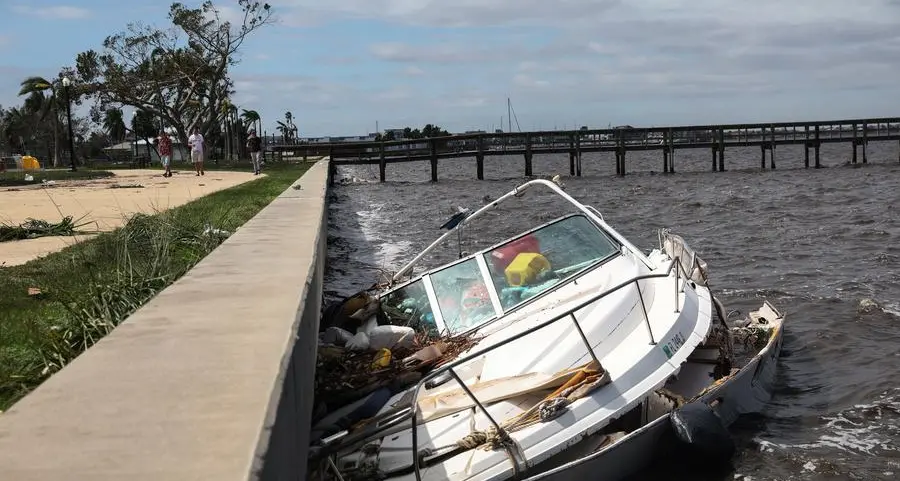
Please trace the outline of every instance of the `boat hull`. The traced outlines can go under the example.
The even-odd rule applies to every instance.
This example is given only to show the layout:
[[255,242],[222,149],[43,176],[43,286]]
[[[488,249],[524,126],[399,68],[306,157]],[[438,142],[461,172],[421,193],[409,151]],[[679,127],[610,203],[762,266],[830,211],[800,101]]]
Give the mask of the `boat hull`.
[[[656,460],[675,451],[678,442],[671,424],[670,414],[666,414],[630,433],[613,444],[574,460],[560,460],[566,453],[533,467],[522,479],[526,481],[570,481],[574,479],[590,479],[594,481],[619,481],[636,474]],[[711,387],[696,400],[711,406],[726,427],[731,426],[741,415],[760,412],[770,400],[772,395],[783,338],[782,318],[779,314],[766,345],[755,356],[736,372]],[[763,307],[777,311],[767,303]]]

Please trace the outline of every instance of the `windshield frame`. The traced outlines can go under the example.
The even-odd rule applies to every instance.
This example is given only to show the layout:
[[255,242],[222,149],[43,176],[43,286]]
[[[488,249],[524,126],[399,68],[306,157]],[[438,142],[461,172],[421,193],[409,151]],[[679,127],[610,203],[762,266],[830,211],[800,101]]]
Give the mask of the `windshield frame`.
[[[390,289],[379,295],[379,299],[383,299],[391,293],[421,280],[426,291],[438,332],[454,335],[464,334],[484,327],[500,319],[524,308],[560,288],[597,269],[622,253],[624,245],[584,213],[578,212],[564,215],[505,239],[477,252],[429,270]],[[487,254],[498,248],[553,225],[574,217],[582,217],[615,248],[607,255],[571,273],[552,286],[530,297],[504,309],[488,266]],[[474,259],[477,265],[494,310],[493,315],[485,318],[477,324],[455,332],[449,331],[431,276]]]

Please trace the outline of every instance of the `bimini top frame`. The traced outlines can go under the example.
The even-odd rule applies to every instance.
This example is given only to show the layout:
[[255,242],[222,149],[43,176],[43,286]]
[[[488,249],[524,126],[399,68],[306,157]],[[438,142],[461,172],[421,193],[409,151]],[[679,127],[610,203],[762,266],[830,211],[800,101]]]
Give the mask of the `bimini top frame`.
[[482,207],[470,215],[466,217],[455,226],[447,231],[417,255],[396,273],[392,277],[393,282],[397,281],[414,267],[419,261],[456,231],[513,197],[521,197],[528,188],[535,186],[544,186],[567,201],[621,244],[651,269],[656,268],[648,257],[623,236],[605,222],[597,210],[579,202],[566,193],[556,183],[543,179],[535,179],[520,185],[492,202]]

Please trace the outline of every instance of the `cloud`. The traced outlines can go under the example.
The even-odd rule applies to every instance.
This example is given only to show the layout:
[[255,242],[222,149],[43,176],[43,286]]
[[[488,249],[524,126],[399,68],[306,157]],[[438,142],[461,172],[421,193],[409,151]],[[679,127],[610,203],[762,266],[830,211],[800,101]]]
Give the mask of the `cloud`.
[[[638,125],[663,123],[668,118],[686,122],[771,120],[813,117],[825,111],[836,117],[891,114],[884,98],[900,76],[900,29],[895,28],[900,12],[899,0],[869,0],[850,5],[844,0],[818,0],[730,2],[715,0],[561,0],[554,2],[535,0],[461,0],[450,3],[433,0],[293,0],[284,8],[303,8],[339,35],[342,24],[366,35],[367,52],[359,56],[373,75],[361,83],[380,86],[344,85],[343,93],[330,98],[355,112],[344,117],[351,123],[362,112],[379,111],[382,99],[392,98],[391,116],[426,119],[436,115],[474,123],[505,114],[505,98],[511,96],[521,119],[534,116],[552,125],[555,116],[567,123],[620,120]],[[334,57],[357,55],[351,48],[329,52]],[[427,70],[429,82],[414,80]],[[403,84],[401,91],[390,87]]]
[[513,82],[518,86],[530,89],[538,88],[542,88],[550,86],[550,82],[546,80],[536,79],[529,75],[519,73],[521,74],[516,74],[513,78]]
[[411,65],[404,68],[403,71],[404,75],[409,76],[420,76],[425,74],[425,71],[418,67],[413,65]]
[[[230,6],[221,6],[217,5],[215,8],[216,13],[222,22],[228,22],[232,24],[232,26],[239,26],[243,23],[244,13],[237,8]],[[209,14],[208,18],[214,18],[215,14]]]
[[62,5],[56,6],[37,7],[20,5],[12,6],[13,11],[20,14],[35,16],[48,19],[63,19],[67,20],[76,19],[84,19],[91,16],[91,11],[87,9],[79,7]]
[[411,89],[403,87],[395,87],[383,91],[377,92],[374,96],[374,100],[391,103],[408,99],[412,97]]
[[400,63],[458,65],[468,63],[482,63],[500,60],[508,61],[511,56],[521,55],[528,51],[523,46],[505,42],[485,45],[480,37],[466,42],[452,42],[418,43],[414,45],[401,42],[382,42],[369,45],[369,51],[372,57],[382,61]]
[[625,0],[557,0],[550,2],[543,0],[457,0],[451,3],[438,0],[347,0],[335,1],[324,4],[318,0],[293,0],[286,4],[319,11],[323,18],[375,18],[395,23],[420,26],[457,27],[523,25],[546,25],[550,23],[562,26],[574,20],[584,24],[604,15],[607,10]]
[[[350,134],[372,130],[376,118],[382,125],[438,123],[452,130],[490,127],[506,114],[506,98],[511,98],[523,127],[561,125],[649,124],[763,121],[798,118],[892,115],[896,79],[900,77],[900,31],[895,25],[900,16],[900,0],[865,0],[849,4],[844,0],[724,2],[720,0],[459,0],[452,2],[429,0],[281,0],[274,6],[278,23],[260,38],[271,38],[276,43],[249,43],[243,55],[252,60],[270,54],[272,62],[248,62],[234,67],[235,99],[241,107],[259,110],[266,126],[291,109],[303,131],[313,135]],[[3,84],[13,97],[20,74]],[[232,18],[235,9],[222,8],[223,17]],[[290,48],[271,50],[279,41]]]
[[[288,103],[290,108],[301,107],[333,108],[346,100],[348,95],[355,91],[352,87],[341,82],[329,81],[314,76],[278,75],[235,75],[233,79],[235,84],[236,97],[236,103],[247,102],[247,98],[259,99],[283,104]],[[240,105],[241,108],[253,108]]]

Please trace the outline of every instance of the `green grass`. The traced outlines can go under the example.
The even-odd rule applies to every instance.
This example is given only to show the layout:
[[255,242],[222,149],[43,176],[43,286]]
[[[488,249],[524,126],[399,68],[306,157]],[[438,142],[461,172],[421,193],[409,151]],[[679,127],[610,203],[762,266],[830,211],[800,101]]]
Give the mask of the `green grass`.
[[[98,179],[111,177],[116,174],[107,170],[99,170],[85,169],[72,172],[66,169],[53,169],[51,170],[9,171],[0,173],[0,187],[16,186],[35,185],[39,184],[45,180],[49,181]],[[34,181],[26,181],[24,176],[28,174],[33,175]]]
[[[20,266],[0,267],[0,410],[4,410],[105,335],[135,310],[186,272],[223,241],[226,236],[206,233],[208,227],[232,232],[252,217],[300,177],[311,163],[273,165],[264,171],[266,176],[204,197],[178,207],[153,215],[135,215],[121,228]],[[28,296],[29,287],[40,288],[40,296]]]

